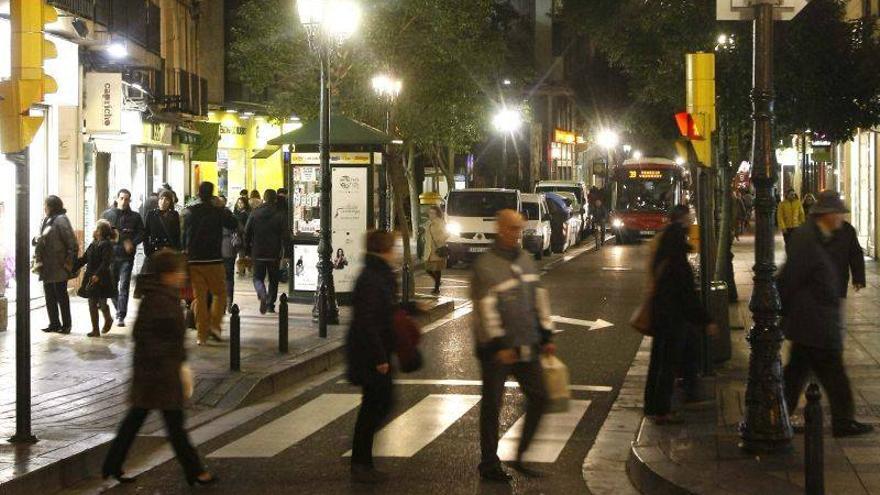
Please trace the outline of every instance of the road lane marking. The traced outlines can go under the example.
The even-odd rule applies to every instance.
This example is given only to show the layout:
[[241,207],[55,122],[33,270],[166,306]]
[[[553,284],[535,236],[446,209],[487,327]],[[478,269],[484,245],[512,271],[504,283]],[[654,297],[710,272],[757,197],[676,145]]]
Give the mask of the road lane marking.
[[[440,394],[433,394],[428,396],[394,420],[379,432],[374,441],[373,454],[379,457],[411,457],[437,438],[479,402],[480,396],[476,395]],[[345,456],[351,456],[350,450]]]
[[[601,319],[594,320],[596,321],[571,318],[557,315],[551,315],[551,320],[557,323],[561,323],[579,326],[588,327],[590,331],[612,327],[615,324]],[[565,331],[557,329],[554,333],[559,333]]]
[[275,420],[247,435],[209,454],[209,458],[266,458],[275,456],[295,444],[306,438],[357,407],[360,403],[361,398],[360,394],[323,394],[286,415]]
[[[417,385],[440,386],[471,386],[478,387],[482,386],[482,380],[451,379],[394,379],[394,385]],[[592,392],[609,392],[613,391],[613,387],[609,386],[589,385],[569,385],[569,390],[573,391]],[[519,388],[519,383],[515,381],[508,381],[504,383],[506,388]],[[349,383],[345,380],[339,380],[337,384],[344,384]]]
[[[552,463],[556,461],[589,407],[591,401],[577,401],[571,400],[569,404],[569,411],[562,413],[555,413],[545,414],[542,419],[529,450],[524,455],[523,460],[527,462],[546,463]],[[525,419],[525,416],[519,418],[500,440],[498,451],[499,458],[503,461],[515,461]]]
[[463,305],[454,309],[451,315],[442,318],[422,327],[422,334],[426,334],[442,326],[454,321],[471,313],[473,309],[472,302],[468,302]]

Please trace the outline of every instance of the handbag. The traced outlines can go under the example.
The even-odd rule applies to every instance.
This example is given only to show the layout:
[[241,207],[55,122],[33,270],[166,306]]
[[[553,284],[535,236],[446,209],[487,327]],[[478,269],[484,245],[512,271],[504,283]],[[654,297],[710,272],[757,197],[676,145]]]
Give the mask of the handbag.
[[194,382],[193,373],[191,369],[188,364],[184,362],[181,364],[180,371],[180,377],[184,399],[189,399],[192,397],[194,390]]
[[77,291],[77,296],[87,299],[93,296],[94,289],[94,285],[91,280],[91,278],[87,279],[89,280],[84,280]]
[[393,325],[395,333],[396,352],[398,359],[401,371],[405,373],[409,373],[417,371],[423,367],[423,358],[418,348],[421,336],[421,329],[419,325],[405,309],[397,309],[394,314],[393,319]]
[[542,375],[548,400],[546,412],[555,413],[567,412],[569,408],[569,403],[571,395],[569,388],[570,381],[568,368],[559,358],[554,355],[542,355],[540,359],[542,370]]
[[647,291],[643,300],[630,317],[629,322],[632,327],[644,336],[654,337],[652,316],[653,310],[653,300],[656,293],[656,283],[669,261],[664,260],[658,267],[651,280]]
[[444,245],[436,248],[435,251],[437,255],[443,258],[448,258],[449,254],[449,250],[448,246]]

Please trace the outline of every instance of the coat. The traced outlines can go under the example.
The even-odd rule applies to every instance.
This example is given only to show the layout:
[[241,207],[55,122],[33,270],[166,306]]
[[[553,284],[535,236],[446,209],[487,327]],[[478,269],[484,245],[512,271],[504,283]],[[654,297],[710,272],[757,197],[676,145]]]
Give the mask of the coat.
[[652,321],[654,336],[679,335],[686,329],[688,324],[704,328],[711,320],[698,295],[693,270],[687,258],[689,248],[687,240],[685,227],[678,223],[672,223],[664,229],[658,241],[657,247],[651,263],[652,273],[655,278],[655,290],[652,302]]
[[396,283],[393,271],[385,260],[375,255],[368,253],[365,258],[365,265],[357,279],[353,293],[353,318],[346,337],[347,376],[354,385],[363,385],[378,375],[375,367],[384,363],[391,363],[391,356],[395,346],[395,339],[393,323],[394,314],[397,306],[396,297]]
[[114,255],[114,242],[109,240],[101,240],[92,242],[77,262],[77,266],[86,266],[81,286],[80,292],[84,292],[84,288],[88,287],[92,276],[98,276],[97,284],[92,284],[90,289],[87,293],[88,297],[105,298],[116,298],[118,291],[112,271]]
[[180,291],[176,288],[164,286],[152,275],[142,275],[138,277],[135,297],[142,298],[133,331],[134,349],[131,400],[133,407],[147,409],[175,410],[183,408],[185,402],[180,372],[181,367],[186,360],[186,352],[184,344],[185,328],[183,312],[180,303]]
[[181,247],[181,237],[179,213],[173,209],[163,212],[157,208],[148,212],[146,216],[145,225],[144,252],[148,256],[160,249],[165,248],[169,248],[180,251]]
[[779,204],[777,212],[777,223],[780,230],[784,231],[797,228],[805,222],[805,216],[802,204],[800,199],[786,199]]
[[786,338],[796,343],[813,348],[839,350],[843,349],[843,333],[840,286],[834,263],[825,245],[828,241],[812,216],[806,223],[794,231],[789,239],[787,249],[787,260],[777,279],[783,310],[782,328]]
[[289,236],[284,211],[272,205],[264,205],[252,211],[245,229],[245,244],[250,255],[255,260],[276,260],[282,257],[285,244]]
[[65,282],[71,278],[72,271],[67,268],[74,264],[78,253],[78,242],[75,236],[71,225],[65,214],[61,213],[53,216],[47,217],[42,222],[40,234],[36,240],[35,257],[41,265],[39,272],[39,280],[48,283],[54,283]]
[[853,284],[865,286],[866,282],[864,252],[859,243],[856,230],[850,223],[844,222],[841,228],[834,232],[830,241],[824,245],[834,264],[837,272],[840,296],[845,298],[848,293],[848,287],[850,279],[850,270],[852,274]]
[[[140,214],[129,209],[122,210],[114,206],[103,213],[101,217],[109,222],[118,236],[115,248],[115,257],[118,259],[133,259],[136,254],[136,247],[143,241],[145,232],[142,218]],[[134,248],[131,253],[125,252],[125,243],[126,239],[132,243]]]
[[222,249],[223,228],[237,229],[238,225],[237,220],[227,208],[200,201],[184,209],[183,220],[183,245],[187,253],[187,257],[190,264],[207,263],[219,263],[223,262]]
[[437,248],[446,246],[448,235],[445,221],[441,219],[433,219],[424,224],[425,234],[425,250],[424,254],[425,268],[428,271],[440,271],[446,268],[447,264],[447,257],[441,256],[437,253]]

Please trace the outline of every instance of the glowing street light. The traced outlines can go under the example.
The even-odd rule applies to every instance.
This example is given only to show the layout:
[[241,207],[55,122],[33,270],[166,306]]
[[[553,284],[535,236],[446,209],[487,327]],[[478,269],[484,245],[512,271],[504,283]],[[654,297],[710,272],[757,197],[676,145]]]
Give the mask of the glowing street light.
[[678,155],[675,159],[675,163],[679,166],[683,166],[686,162],[686,161],[683,157],[679,156]]
[[[508,164],[507,139],[519,130],[522,125],[522,113],[517,109],[503,108],[492,118],[492,124],[496,131],[502,135],[503,142],[501,166],[506,170]],[[496,168],[495,181],[495,186],[499,188],[500,182],[500,168]],[[518,167],[517,171],[519,182],[522,183],[522,170]]]
[[[378,74],[372,78],[372,86],[375,92],[385,105],[385,132],[390,134],[391,122],[391,111],[394,102],[400,94],[402,87],[402,81],[387,74]],[[379,228],[382,230],[390,230],[390,224],[389,205],[388,203],[390,196],[387,165],[384,162],[379,165],[379,188],[380,192],[379,201]]]
[[633,152],[633,158],[636,160],[641,160],[643,156],[642,152],[638,150],[637,150]]
[[386,74],[380,74],[372,77],[372,87],[379,97],[393,101],[398,97],[402,89],[402,81]]
[[128,52],[127,48],[124,43],[120,42],[114,42],[106,46],[106,51],[111,58],[118,59],[126,58],[128,56]]
[[597,142],[599,146],[607,150],[610,150],[616,147],[619,143],[620,139],[618,134],[612,130],[604,129],[599,132],[597,136]]

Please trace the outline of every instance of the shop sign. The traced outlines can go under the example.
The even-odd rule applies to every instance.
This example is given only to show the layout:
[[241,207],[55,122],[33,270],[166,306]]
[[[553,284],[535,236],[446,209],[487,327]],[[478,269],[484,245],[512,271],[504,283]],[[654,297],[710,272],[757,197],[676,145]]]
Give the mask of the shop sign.
[[85,78],[86,94],[85,109],[86,132],[121,132],[122,96],[122,77],[120,73],[102,73],[88,72]]
[[[330,164],[345,164],[366,165],[370,165],[370,153],[357,153],[331,152],[330,159]],[[320,163],[320,153],[293,153],[291,156],[291,163],[294,165],[315,165]]]
[[559,129],[555,129],[554,136],[554,141],[559,143],[570,144],[576,144],[576,135],[572,132],[567,131]]
[[170,125],[163,123],[144,123],[144,144],[154,144],[171,146],[173,144],[172,139],[172,130]]

